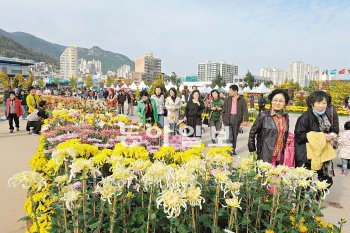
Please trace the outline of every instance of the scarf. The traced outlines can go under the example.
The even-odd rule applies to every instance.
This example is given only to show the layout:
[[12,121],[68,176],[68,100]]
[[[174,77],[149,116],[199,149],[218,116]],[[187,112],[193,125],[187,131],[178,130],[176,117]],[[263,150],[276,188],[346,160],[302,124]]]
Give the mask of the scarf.
[[175,104],[176,98],[176,96],[171,96],[171,98]]
[[147,114],[149,112],[153,112],[152,104],[148,101],[146,103],[145,110],[145,114]]
[[272,109],[271,114],[273,117],[273,119],[277,128],[278,133],[277,138],[274,149],[273,157],[277,157],[276,161],[280,161],[282,153],[284,146],[284,139],[287,128],[287,123],[285,115],[285,113],[283,110],[279,111],[276,111]]
[[[326,132],[327,134],[330,130],[331,126],[331,124],[326,114],[320,115],[317,114],[316,116],[318,120],[319,124],[319,128],[321,132]],[[325,111],[324,112],[325,114]]]

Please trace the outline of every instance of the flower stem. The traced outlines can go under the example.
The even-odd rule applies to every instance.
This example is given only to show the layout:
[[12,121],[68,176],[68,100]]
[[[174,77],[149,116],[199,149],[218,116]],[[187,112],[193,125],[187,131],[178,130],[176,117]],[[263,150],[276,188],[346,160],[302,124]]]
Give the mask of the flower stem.
[[217,184],[216,189],[215,207],[214,211],[213,222],[213,228],[212,232],[215,233],[216,231],[218,218],[219,202],[220,186],[220,184]]
[[110,233],[113,233],[114,232],[115,216],[115,211],[117,199],[115,194],[114,196],[113,201],[111,208],[110,226]]
[[100,231],[102,225],[103,217],[104,212],[103,209],[105,202],[103,201],[101,201],[101,205],[100,210],[99,220],[98,223],[99,221],[97,232],[101,232]]
[[82,205],[83,211],[83,232],[85,232],[87,227],[86,213],[87,211],[87,198],[86,191],[87,193],[86,186],[86,173],[84,170],[83,175],[82,189],[83,199],[83,207]]
[[152,205],[153,193],[153,186],[151,186],[150,194],[149,199],[148,208],[148,212],[147,223],[146,232],[149,233],[150,231],[150,218]]
[[238,222],[237,212],[237,208],[234,208],[234,212],[235,222],[235,227],[236,233],[240,232],[239,231]]
[[195,210],[193,206],[191,210],[192,212],[192,216],[193,228],[193,232],[196,233],[197,232],[196,227],[195,214]]
[[231,208],[230,216],[228,225],[228,229],[231,230],[232,230],[233,218],[234,212],[234,208]]

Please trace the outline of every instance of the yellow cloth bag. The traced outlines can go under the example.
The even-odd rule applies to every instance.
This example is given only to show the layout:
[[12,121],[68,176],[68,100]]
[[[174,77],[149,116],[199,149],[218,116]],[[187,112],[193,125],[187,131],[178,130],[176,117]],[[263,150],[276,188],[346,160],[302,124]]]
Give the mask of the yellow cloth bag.
[[322,164],[327,161],[329,161],[336,157],[336,153],[332,146],[330,142],[327,142],[323,132],[318,132],[312,131],[308,133],[307,134],[308,143],[306,143],[307,153],[307,158],[312,161],[311,162],[311,170],[319,170],[322,168]]

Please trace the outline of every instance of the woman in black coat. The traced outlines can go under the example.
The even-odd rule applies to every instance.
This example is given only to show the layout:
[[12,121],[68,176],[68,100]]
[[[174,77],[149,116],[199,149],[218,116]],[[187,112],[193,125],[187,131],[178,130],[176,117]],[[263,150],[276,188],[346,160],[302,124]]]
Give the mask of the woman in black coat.
[[289,128],[289,115],[284,111],[285,107],[289,101],[289,95],[285,90],[281,89],[275,89],[269,96],[269,100],[271,104],[270,110],[264,111],[258,116],[253,125],[250,131],[249,136],[248,147],[250,152],[257,152],[258,158],[266,162],[272,163],[274,165],[278,164],[282,164],[283,158],[283,154],[285,146],[286,146]]
[[[339,132],[339,125],[338,116],[335,108],[331,104],[331,98],[326,92],[322,91],[315,91],[309,96],[307,101],[309,109],[298,118],[295,128],[295,153],[296,165],[297,167],[304,166],[311,171],[311,161],[307,159],[307,154],[306,143],[308,142],[307,137],[307,133],[312,131],[317,132],[323,132],[327,141],[331,141],[336,139],[336,134],[340,133]],[[333,182],[332,177],[334,176],[334,172],[333,165],[332,161],[327,161],[323,163],[321,170],[317,171],[318,177],[320,181],[326,180],[331,186]]]
[[187,125],[192,129],[188,131],[188,136],[192,137],[195,136],[199,137],[201,136],[202,124],[202,117],[201,119],[202,112],[205,108],[203,101],[200,100],[200,94],[198,90],[195,90],[191,93],[191,97],[186,106],[185,111],[185,116],[184,120],[187,121]]

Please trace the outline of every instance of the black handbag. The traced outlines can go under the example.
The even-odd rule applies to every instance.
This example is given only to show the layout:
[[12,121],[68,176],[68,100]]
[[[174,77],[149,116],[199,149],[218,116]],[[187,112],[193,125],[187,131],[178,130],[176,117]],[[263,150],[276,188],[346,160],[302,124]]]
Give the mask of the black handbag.
[[206,116],[203,120],[202,124],[209,125],[209,118],[207,117]]
[[168,115],[168,110],[165,108],[163,109],[164,113],[163,112],[164,117],[167,117]]

